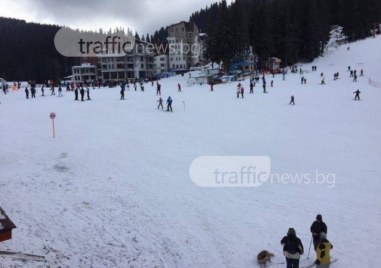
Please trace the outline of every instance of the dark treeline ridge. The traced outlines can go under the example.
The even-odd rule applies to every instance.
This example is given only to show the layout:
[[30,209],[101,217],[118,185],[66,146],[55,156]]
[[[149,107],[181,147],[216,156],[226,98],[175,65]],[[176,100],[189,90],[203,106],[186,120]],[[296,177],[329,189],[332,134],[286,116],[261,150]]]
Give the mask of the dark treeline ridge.
[[381,23],[381,0],[237,0],[228,6],[225,0],[223,0],[190,15],[190,21],[195,23],[204,32],[208,34],[208,55],[210,59],[217,62],[221,60],[226,63],[243,53],[251,46],[262,64],[270,55],[282,59],[284,65],[290,65],[300,60],[311,61],[322,53],[329,39],[329,34],[332,25],[338,25],[343,27],[344,34],[352,41],[365,38],[371,35],[371,31]]
[[0,17],[0,77],[8,81],[31,80],[39,82],[51,79],[57,80],[69,75],[71,75],[71,67],[81,61],[77,58],[68,58],[59,54],[55,48],[54,41],[55,34],[61,27],[54,25],[45,25],[34,23],[27,23],[22,20],[6,18]]

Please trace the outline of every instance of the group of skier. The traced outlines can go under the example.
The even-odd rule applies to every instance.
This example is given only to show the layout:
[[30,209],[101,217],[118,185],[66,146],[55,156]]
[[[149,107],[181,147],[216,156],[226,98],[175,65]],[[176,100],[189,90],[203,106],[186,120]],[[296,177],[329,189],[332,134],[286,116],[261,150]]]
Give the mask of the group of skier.
[[[310,230],[312,235],[311,242],[308,254],[309,255],[312,242],[316,253],[316,259],[314,263],[311,267],[316,265],[316,268],[329,268],[332,261],[331,259],[330,252],[333,247],[329,240],[327,238],[327,225],[323,221],[322,216],[318,214],[315,221],[311,224]],[[287,268],[299,268],[299,264],[300,256],[304,254],[304,249],[303,245],[301,241],[297,236],[294,228],[289,228],[286,236],[282,238],[281,243],[283,247],[283,252],[286,259]]]
[[[236,91],[237,97],[238,99],[240,96],[244,99],[244,89],[241,83],[238,83]],[[250,85],[249,83],[250,90],[250,94],[254,93],[254,88],[256,84],[257,83],[255,82],[259,80],[259,77],[254,78],[250,78]],[[351,74],[350,73],[350,77],[354,77],[353,81],[357,82],[357,71],[355,70],[351,70],[351,66],[348,66],[348,70]],[[268,93],[266,90],[266,80],[265,75],[262,76],[263,88],[263,93]],[[360,90],[357,89],[353,94],[355,94],[355,96],[354,100],[360,100]],[[325,77],[324,73],[321,73],[320,76],[321,80],[320,84],[325,86]],[[291,105],[295,105],[295,97],[293,94],[290,98],[290,100],[289,104]],[[307,82],[306,78],[303,75],[301,78],[301,84],[306,84]],[[339,78],[339,72],[335,72],[337,73],[334,73],[334,80],[338,80]],[[297,71],[296,67],[293,67],[290,71],[296,73]],[[317,70],[317,66],[312,66],[312,71],[316,71]],[[359,76],[363,76],[364,72],[362,68]],[[273,87],[273,81],[271,81],[271,87]]]

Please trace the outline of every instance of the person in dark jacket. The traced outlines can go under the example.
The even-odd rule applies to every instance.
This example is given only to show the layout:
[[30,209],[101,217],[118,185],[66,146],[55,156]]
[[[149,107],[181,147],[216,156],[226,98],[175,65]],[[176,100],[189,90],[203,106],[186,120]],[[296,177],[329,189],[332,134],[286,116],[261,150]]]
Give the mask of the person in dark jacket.
[[77,102],[78,98],[78,91],[79,93],[78,87],[76,87],[74,92],[75,94],[75,99]]
[[295,105],[295,99],[293,95],[292,94],[291,99],[289,105],[292,105],[290,104]]
[[85,91],[83,87],[81,87],[80,91],[81,97],[81,101],[84,101],[84,97]]
[[29,90],[27,86],[25,89],[26,97],[26,99],[29,99]]
[[314,247],[315,251],[316,251],[318,243],[319,243],[320,237],[319,237],[322,232],[326,234],[327,234],[327,225],[323,222],[322,217],[319,213],[316,217],[316,219],[312,224],[310,228],[310,230],[312,234]]
[[171,111],[172,113],[172,98],[169,96],[167,100],[167,111]]
[[284,255],[286,258],[287,268],[299,268],[299,264],[300,256],[304,253],[304,249],[303,245],[301,241],[296,235],[295,229],[293,228],[289,228],[287,235],[281,240],[281,243],[283,247],[283,251]]
[[361,93],[358,89],[354,92],[353,92],[355,95],[355,99],[353,100],[360,100],[360,93]]

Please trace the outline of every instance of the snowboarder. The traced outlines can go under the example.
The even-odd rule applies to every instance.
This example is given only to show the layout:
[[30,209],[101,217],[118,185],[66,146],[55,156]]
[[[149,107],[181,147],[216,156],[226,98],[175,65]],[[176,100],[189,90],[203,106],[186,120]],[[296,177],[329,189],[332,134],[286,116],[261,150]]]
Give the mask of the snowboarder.
[[290,104],[295,105],[294,97],[292,94],[291,99],[289,105],[292,105]]
[[327,234],[327,225],[323,222],[322,217],[319,213],[316,217],[316,219],[312,224],[310,228],[310,230],[312,234],[314,247],[315,251],[316,251],[318,243],[320,239],[319,235],[323,232],[326,234]]
[[358,88],[355,92],[352,93],[356,95],[355,96],[354,100],[360,100],[360,93],[361,93]]
[[326,235],[327,234],[323,232],[321,233],[320,234],[320,240],[317,246],[316,255],[317,255],[315,263],[317,265],[316,268],[329,268],[330,266],[331,259],[330,258],[330,251],[333,247],[331,243],[327,240]]
[[284,255],[286,258],[287,268],[299,268],[299,263],[300,255],[304,254],[304,249],[303,245],[301,241],[296,235],[295,229],[293,228],[289,228],[287,235],[281,240],[281,243],[283,247],[283,251]]
[[167,111],[171,111],[172,113],[172,98],[169,96],[167,100]]
[[85,91],[83,87],[81,87],[80,91],[81,97],[81,101],[84,101],[84,97]]
[[159,104],[157,108],[158,110],[161,106],[161,110],[163,110],[163,99],[160,97],[158,101],[157,101]]

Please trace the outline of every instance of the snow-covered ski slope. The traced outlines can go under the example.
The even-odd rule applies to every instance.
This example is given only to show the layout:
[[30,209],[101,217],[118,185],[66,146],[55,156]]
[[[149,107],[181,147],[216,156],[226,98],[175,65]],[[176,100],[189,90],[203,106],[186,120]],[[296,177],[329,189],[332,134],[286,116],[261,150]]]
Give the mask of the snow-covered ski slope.
[[[161,80],[163,99],[172,96],[174,113],[157,111],[156,87],[146,84],[144,92],[126,91],[126,100],[120,101],[119,88],[104,88],[91,90],[91,101],[75,102],[73,93],[64,92],[64,97],[50,96],[41,97],[39,88],[36,99],[26,100],[23,90],[0,96],[0,205],[17,225],[11,241],[0,243],[0,249],[46,256],[46,263],[0,258],[0,267],[122,267],[257,267],[255,257],[259,251],[266,249],[275,254],[274,262],[283,262],[280,241],[290,227],[294,227],[307,252],[301,257],[304,265],[314,260],[313,252],[306,261],[310,238],[309,228],[317,213],[321,213],[328,226],[328,238],[334,246],[331,254],[340,260],[331,267],[378,267],[381,251],[381,199],[380,195],[381,155],[381,89],[368,84],[369,76],[381,80],[381,36],[342,46],[311,63],[301,65],[308,84],[300,85],[300,74],[287,74],[285,82],[280,74],[274,78],[267,74],[268,95],[261,93],[261,82],[256,85],[254,94],[249,94],[249,80],[242,82],[246,90],[244,99],[236,99],[236,83],[216,85],[211,93],[207,85],[186,86],[188,74]],[[310,174],[312,180],[308,183],[284,183],[269,180],[260,187],[244,188],[202,188],[193,183],[189,174],[190,165],[195,158],[205,156],[268,156],[271,160],[271,173],[291,176]],[[347,70],[349,65],[358,72],[364,69],[364,76],[353,82]],[[50,113],[56,112],[56,138],[52,139]],[[313,183],[317,172],[326,176],[326,183]],[[361,101],[353,101],[353,91],[361,90]],[[321,71],[326,76],[326,86],[319,85]],[[288,105],[291,95],[295,96],[296,106]],[[334,72],[340,72],[340,80],[333,81]],[[183,92],[177,92],[177,83],[181,83]],[[311,72],[311,65],[317,65],[317,72]],[[269,86],[273,78],[274,88]]]

